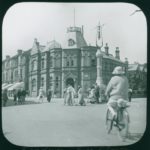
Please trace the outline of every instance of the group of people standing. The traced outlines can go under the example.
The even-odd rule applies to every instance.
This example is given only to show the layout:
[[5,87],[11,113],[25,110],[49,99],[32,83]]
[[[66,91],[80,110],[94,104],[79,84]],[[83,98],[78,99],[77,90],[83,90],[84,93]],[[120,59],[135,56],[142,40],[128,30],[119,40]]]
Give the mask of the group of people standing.
[[[14,89],[13,92],[13,97],[14,99],[13,100],[16,106],[17,103],[18,104],[24,104],[25,102],[26,95],[26,91],[23,89]],[[7,106],[6,105],[9,99],[8,97],[8,93],[7,89],[6,89],[2,91],[2,98],[3,106]]]
[[[39,90],[39,94],[38,98],[39,102],[43,103],[43,101],[45,96],[43,88],[40,88]],[[51,101],[52,93],[51,89],[48,89],[47,94],[47,101],[50,102]]]
[[15,90],[15,88],[13,92],[14,100],[15,104],[24,104],[25,103],[26,93],[27,95],[26,90],[22,89]]
[[[85,102],[84,96],[85,98],[84,93],[84,92],[82,88],[82,87],[79,86],[78,89],[77,93],[71,84],[68,84],[66,88],[64,90],[64,105],[70,105],[68,106],[78,105],[85,106],[86,105]],[[75,98],[78,97],[78,99]]]
[[[102,93],[100,93],[100,87],[96,84],[94,85],[93,85],[89,91],[88,98],[90,99],[90,103],[95,104],[93,103],[98,103],[102,102],[100,99],[100,97]],[[105,89],[104,88],[104,90],[105,90]],[[103,95],[104,95],[104,94],[103,93]],[[105,100],[105,99],[104,98],[104,100]]]
[[[104,91],[103,96],[105,96],[106,101],[109,101],[109,105],[111,103],[110,96],[112,100],[113,98],[116,94],[118,96],[119,94],[119,98],[125,99],[131,102],[132,92],[131,88],[129,91],[129,88],[128,81],[123,70],[122,71],[122,67],[118,66],[119,67],[114,68],[114,70],[112,73],[113,76],[107,86],[107,87]],[[85,98],[85,92],[81,86],[78,86],[77,92],[71,84],[68,83],[67,87],[64,90],[64,105],[70,105],[68,106],[77,105],[85,106],[86,105]],[[89,93],[88,98],[90,99],[90,103],[100,103],[100,97],[102,97],[102,92],[100,88],[96,83],[95,85],[93,85],[89,91]],[[14,100],[15,104],[21,104],[25,103],[25,100],[27,92],[23,89],[18,89],[13,91]],[[6,104],[8,100],[7,89],[5,89],[2,93],[3,106],[6,106]],[[42,88],[40,88],[38,97],[39,101],[43,103],[44,97],[44,92]],[[47,101],[49,102],[51,101],[52,93],[52,92],[50,88],[47,92]],[[116,100],[116,97],[115,98]]]

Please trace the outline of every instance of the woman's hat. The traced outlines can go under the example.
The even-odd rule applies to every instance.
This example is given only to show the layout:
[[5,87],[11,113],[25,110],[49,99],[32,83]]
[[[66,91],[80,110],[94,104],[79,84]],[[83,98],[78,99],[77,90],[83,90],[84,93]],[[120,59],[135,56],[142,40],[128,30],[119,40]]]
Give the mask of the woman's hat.
[[113,74],[121,74],[119,75],[124,74],[125,74],[125,73],[122,67],[120,66],[116,66],[118,67],[115,67],[112,73]]

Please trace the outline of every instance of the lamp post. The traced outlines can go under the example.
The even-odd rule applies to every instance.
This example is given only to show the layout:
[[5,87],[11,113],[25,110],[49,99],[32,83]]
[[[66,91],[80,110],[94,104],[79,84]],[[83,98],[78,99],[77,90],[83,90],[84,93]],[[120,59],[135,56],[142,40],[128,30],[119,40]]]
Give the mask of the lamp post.
[[96,40],[97,50],[96,54],[97,60],[97,76],[96,83],[100,89],[99,92],[100,96],[99,101],[100,102],[104,101],[105,99],[104,93],[105,89],[106,86],[103,84],[102,69],[103,65],[102,67],[103,59],[103,54],[101,50],[101,49],[103,45],[102,29],[102,27],[99,22],[99,25],[97,27],[97,36]]

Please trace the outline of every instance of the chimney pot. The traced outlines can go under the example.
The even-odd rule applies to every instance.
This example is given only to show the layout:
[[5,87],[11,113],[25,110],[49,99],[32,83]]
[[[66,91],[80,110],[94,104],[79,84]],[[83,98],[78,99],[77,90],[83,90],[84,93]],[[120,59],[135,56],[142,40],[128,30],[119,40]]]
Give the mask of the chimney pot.
[[107,42],[105,48],[104,46],[105,50],[106,55],[109,55],[109,49],[108,44]]
[[84,35],[84,26],[82,24],[82,35]]
[[18,49],[18,55],[21,55],[22,54],[22,50],[20,49]]
[[11,57],[8,55],[6,55],[6,59],[9,59]]
[[34,38],[34,42],[37,42],[37,38]]
[[120,59],[120,54],[119,47],[116,47],[116,52],[115,50],[116,56],[114,56],[118,59]]

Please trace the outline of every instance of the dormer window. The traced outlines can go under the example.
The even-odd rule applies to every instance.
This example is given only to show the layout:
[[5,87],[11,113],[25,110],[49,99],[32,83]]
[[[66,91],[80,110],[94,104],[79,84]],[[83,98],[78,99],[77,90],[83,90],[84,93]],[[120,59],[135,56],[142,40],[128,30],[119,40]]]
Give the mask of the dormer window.
[[44,69],[44,65],[45,64],[44,60],[45,62],[44,58],[42,58],[41,63],[41,69]]
[[72,39],[69,39],[68,42],[68,46],[73,46],[75,43],[76,42]]

